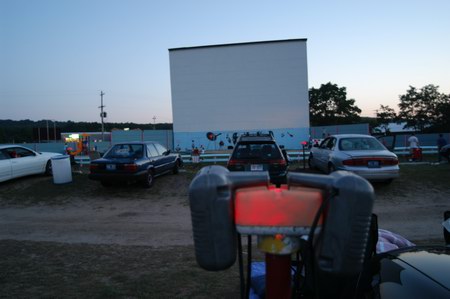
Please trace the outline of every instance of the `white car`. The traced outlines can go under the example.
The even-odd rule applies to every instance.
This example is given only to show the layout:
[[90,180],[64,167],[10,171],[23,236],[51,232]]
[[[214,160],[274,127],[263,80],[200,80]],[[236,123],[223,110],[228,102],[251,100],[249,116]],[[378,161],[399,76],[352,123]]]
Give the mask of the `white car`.
[[336,134],[328,137],[317,146],[312,147],[310,151],[309,164],[310,168],[317,168],[325,173],[329,173],[338,170],[345,170],[353,172],[371,181],[391,181],[399,176],[399,165],[398,157],[393,153],[388,150],[375,138],[369,135],[357,134]]
[[43,174],[52,175],[52,170],[51,157],[60,156],[60,153],[44,152],[40,153],[19,145],[0,145],[0,182],[20,177],[36,174]]

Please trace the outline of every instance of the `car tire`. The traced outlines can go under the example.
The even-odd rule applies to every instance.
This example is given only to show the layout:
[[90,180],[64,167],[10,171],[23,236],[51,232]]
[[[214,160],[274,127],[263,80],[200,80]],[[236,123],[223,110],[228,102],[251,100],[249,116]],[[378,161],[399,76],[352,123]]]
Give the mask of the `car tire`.
[[152,171],[148,171],[146,175],[144,177],[143,186],[146,188],[151,188],[153,185],[154,181],[154,177]]
[[48,160],[46,164],[45,171],[45,175],[50,176],[52,175],[52,165],[51,160]]
[[175,174],[178,174],[179,172],[179,162],[180,161],[176,160],[172,171],[174,175]]
[[336,171],[336,170],[335,166],[331,163],[329,163],[328,168],[328,174],[330,174],[335,171]]

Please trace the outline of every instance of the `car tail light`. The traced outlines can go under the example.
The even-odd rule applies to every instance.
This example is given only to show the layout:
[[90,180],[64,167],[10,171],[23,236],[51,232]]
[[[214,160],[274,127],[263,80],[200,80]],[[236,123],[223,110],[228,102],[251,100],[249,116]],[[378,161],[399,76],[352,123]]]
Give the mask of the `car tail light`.
[[280,160],[274,160],[270,163],[273,165],[280,166],[286,166],[287,162],[286,164],[286,160],[282,159],[278,159]]
[[139,169],[138,168],[137,164],[124,164],[123,169],[125,170],[123,171],[130,172],[135,172]]
[[398,165],[399,163],[398,159],[396,158],[386,158],[381,160],[383,166],[384,165],[389,166]]
[[240,165],[241,164],[246,164],[246,161],[242,160],[234,159],[230,159],[228,162],[228,166]]

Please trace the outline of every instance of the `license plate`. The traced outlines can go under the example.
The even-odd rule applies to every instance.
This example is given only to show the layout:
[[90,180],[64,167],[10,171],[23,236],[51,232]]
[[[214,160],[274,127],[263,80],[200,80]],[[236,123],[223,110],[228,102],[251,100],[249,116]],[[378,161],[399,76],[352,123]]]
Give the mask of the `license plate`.
[[251,164],[251,171],[263,171],[263,165],[259,164]]
[[379,168],[380,166],[379,161],[368,161],[368,167],[371,168]]
[[107,170],[115,170],[116,169],[116,165],[114,164],[107,164],[106,167]]

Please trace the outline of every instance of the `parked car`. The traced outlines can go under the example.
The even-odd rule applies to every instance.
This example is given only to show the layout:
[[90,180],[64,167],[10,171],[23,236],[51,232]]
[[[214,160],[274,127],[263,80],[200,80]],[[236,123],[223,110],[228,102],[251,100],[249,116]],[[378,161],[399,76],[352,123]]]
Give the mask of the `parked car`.
[[22,146],[16,145],[0,145],[0,182],[20,177],[37,174],[43,174],[52,175],[52,170],[51,157],[60,156],[60,153],[44,152],[37,152]]
[[373,264],[377,266],[380,271],[374,275],[373,293],[378,295],[373,298],[450,298],[450,279],[448,274],[448,270],[450,266],[450,247],[440,246],[420,246],[401,249],[392,251],[379,255],[374,258]]
[[317,168],[326,173],[330,173],[336,170],[345,170],[353,172],[371,181],[391,181],[399,176],[399,165],[398,157],[372,136],[359,134],[340,134],[330,136],[323,140],[319,145],[310,149],[309,164],[310,168]]
[[227,167],[230,171],[268,171],[272,183],[277,184],[285,183],[288,166],[288,158],[285,150],[280,148],[271,134],[244,134],[238,138],[238,139],[228,162]]
[[114,145],[105,153],[103,157],[92,161],[90,165],[89,179],[100,181],[102,185],[109,186],[116,182],[140,182],[146,187],[152,187],[154,178],[163,174],[170,172],[177,174],[182,164],[182,160],[180,154],[173,154],[159,143],[153,142],[131,142],[127,143],[119,143]]

